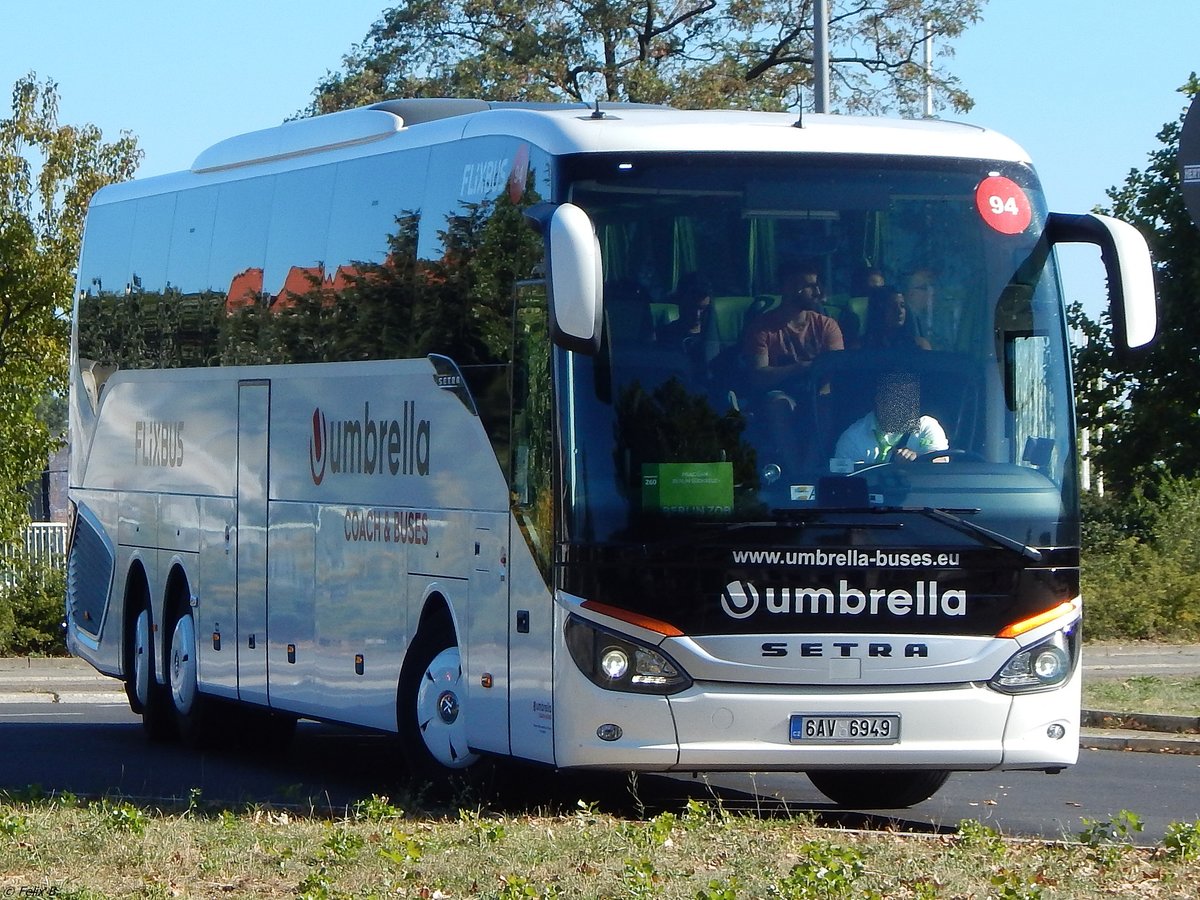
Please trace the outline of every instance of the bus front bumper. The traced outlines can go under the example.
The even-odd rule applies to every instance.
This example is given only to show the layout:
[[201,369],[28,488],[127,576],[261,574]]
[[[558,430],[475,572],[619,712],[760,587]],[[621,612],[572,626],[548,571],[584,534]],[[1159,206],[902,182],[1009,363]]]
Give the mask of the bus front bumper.
[[[562,767],[626,768],[653,771],[799,771],[826,768],[989,770],[994,769],[1058,769],[1077,762],[1079,741],[1079,671],[1060,689],[1022,695],[1005,695],[979,683],[899,688],[863,687],[853,691],[810,687],[697,684],[670,698],[625,694],[579,686],[591,696],[567,710],[560,706],[556,716],[556,763]],[[791,740],[793,717],[832,717],[899,716],[899,736],[887,742],[862,742],[839,740]]]

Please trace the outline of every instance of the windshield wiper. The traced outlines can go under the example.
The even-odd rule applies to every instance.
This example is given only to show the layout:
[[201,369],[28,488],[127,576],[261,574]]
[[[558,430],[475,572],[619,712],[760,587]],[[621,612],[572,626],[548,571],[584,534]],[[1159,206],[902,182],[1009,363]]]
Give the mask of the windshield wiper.
[[1018,553],[1033,562],[1040,563],[1044,560],[1043,553],[1035,548],[955,514],[959,512],[978,512],[976,509],[951,511],[946,509],[929,507],[903,508],[907,511],[916,511],[958,530],[973,536],[986,538],[995,544],[1011,551]]

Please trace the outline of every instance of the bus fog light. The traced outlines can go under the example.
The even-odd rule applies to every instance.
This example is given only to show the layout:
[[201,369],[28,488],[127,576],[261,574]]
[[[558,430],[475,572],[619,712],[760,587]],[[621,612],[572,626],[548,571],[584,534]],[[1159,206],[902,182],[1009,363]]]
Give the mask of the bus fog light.
[[1059,740],[1066,736],[1066,728],[1057,722],[1048,726],[1047,731],[1047,737],[1053,740]]
[[598,727],[596,733],[598,738],[607,742],[611,742],[619,740],[623,734],[623,730],[618,724],[608,723]]

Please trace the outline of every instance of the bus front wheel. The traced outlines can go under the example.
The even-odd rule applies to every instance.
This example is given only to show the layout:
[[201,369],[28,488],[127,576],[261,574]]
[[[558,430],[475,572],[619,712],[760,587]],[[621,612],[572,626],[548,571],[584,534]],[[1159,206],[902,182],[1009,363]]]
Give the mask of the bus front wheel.
[[942,787],[950,773],[944,770],[815,770],[807,772],[809,779],[819,791],[840,806],[858,809],[888,809],[909,807],[930,798]]
[[466,684],[458,648],[452,630],[440,629],[426,639],[420,639],[410,650],[401,675],[398,705],[398,728],[404,752],[412,772],[423,777],[437,778],[469,768],[478,761],[479,755],[468,749],[466,737]]

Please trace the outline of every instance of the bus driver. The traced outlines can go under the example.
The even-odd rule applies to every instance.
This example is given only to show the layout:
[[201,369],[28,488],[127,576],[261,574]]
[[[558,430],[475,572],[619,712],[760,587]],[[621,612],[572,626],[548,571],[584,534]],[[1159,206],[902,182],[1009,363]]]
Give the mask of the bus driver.
[[[859,463],[910,462],[921,456],[950,448],[944,429],[934,417],[920,414],[920,381],[913,373],[884,373],[878,378],[873,409],[846,429],[838,439],[834,454],[835,458]],[[938,457],[934,462],[945,462],[949,457]]]

